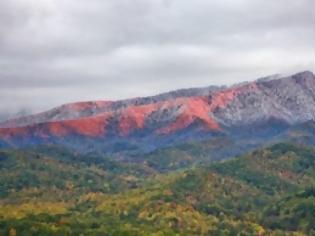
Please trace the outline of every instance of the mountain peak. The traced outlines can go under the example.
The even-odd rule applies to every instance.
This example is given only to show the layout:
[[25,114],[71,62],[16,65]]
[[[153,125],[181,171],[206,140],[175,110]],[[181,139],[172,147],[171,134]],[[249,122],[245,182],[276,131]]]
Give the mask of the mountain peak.
[[297,79],[315,79],[315,76],[313,72],[309,71],[304,71],[300,72],[291,76],[294,78]]
[[257,79],[257,82],[265,82],[274,80],[279,79],[285,77],[281,74],[274,74],[272,75],[271,75]]

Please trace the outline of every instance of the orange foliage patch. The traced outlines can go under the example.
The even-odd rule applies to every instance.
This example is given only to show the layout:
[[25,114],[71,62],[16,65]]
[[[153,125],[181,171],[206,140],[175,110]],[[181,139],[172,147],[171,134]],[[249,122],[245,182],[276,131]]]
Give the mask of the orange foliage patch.
[[235,97],[242,93],[247,92],[256,91],[257,87],[256,83],[252,83],[247,85],[218,92],[213,95],[210,99],[210,101],[208,97],[202,97],[180,98],[176,101],[181,104],[181,111],[175,121],[169,125],[157,131],[160,134],[168,134],[187,127],[197,120],[201,120],[205,125],[205,127],[211,130],[221,130],[219,125],[214,118],[211,117],[211,113],[218,108],[222,108],[226,107],[229,103],[233,101]]
[[210,110],[206,99],[202,97],[191,97],[193,98],[179,99],[184,101],[179,101],[181,104],[180,114],[179,115],[174,122],[167,126],[159,130],[158,129],[158,133],[163,134],[168,134],[187,127],[194,122],[194,121],[198,119],[202,121],[206,126],[206,127],[210,129],[216,130],[220,129],[218,124],[210,115]]
[[52,135],[57,136],[64,136],[70,133],[74,133],[78,134],[92,137],[96,137],[105,134],[106,130],[107,122],[107,117],[105,116],[94,116],[96,117],[81,118],[83,119],[73,120],[69,120],[65,121],[48,123],[49,131]]
[[133,106],[128,107],[122,111],[120,115],[119,128],[120,134],[124,136],[128,135],[129,133],[135,129],[141,129],[144,127],[146,118],[153,112],[158,109],[156,104],[147,104],[149,105]]
[[[76,134],[93,137],[97,137],[106,134],[106,130],[109,124],[108,123],[109,118],[114,117],[118,119],[118,131],[121,136],[126,136],[136,129],[144,129],[146,121],[149,115],[156,111],[173,110],[175,118],[174,121],[156,131],[159,134],[168,134],[185,128],[197,121],[201,121],[207,129],[219,131],[220,127],[216,120],[212,117],[212,113],[218,108],[222,109],[230,103],[240,94],[256,91],[258,89],[256,83],[249,84],[225,90],[212,94],[211,96],[180,98],[143,105],[134,105],[119,109],[106,112],[95,116],[91,116],[74,120],[57,121],[23,127],[13,128],[0,128],[0,137],[7,139],[14,137],[18,137],[35,136],[43,138],[51,136],[65,136],[71,134]],[[64,105],[70,111],[75,111],[79,112],[93,108],[110,108],[112,102],[104,101],[99,101],[95,102],[82,102]]]
[[110,113],[106,114],[98,116],[83,118],[75,120],[70,120],[50,122],[46,123],[23,127],[11,128],[0,128],[0,136],[6,139],[13,137],[23,137],[31,135],[37,136],[42,138],[46,138],[49,136],[53,136],[62,137],[71,134],[76,134],[94,137],[100,136],[106,133],[106,128],[108,123],[107,120],[111,115]]

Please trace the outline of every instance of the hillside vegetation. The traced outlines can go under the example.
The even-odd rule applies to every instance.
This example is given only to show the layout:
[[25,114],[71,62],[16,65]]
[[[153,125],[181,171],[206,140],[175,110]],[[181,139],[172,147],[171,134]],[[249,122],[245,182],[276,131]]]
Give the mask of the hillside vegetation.
[[[107,156],[99,156],[95,154],[81,155],[59,147],[43,147],[25,150],[8,150],[0,152],[0,235],[209,235],[315,235],[315,229],[315,150],[307,147],[281,143],[267,148],[255,151],[247,155],[223,162],[198,165],[187,157],[188,162],[183,164],[171,164],[180,155],[176,149],[166,151],[174,156],[168,160],[166,156],[162,156],[165,151],[157,152],[148,157],[149,162],[121,162]],[[153,166],[161,157],[163,166]],[[194,152],[190,151],[192,157]]]

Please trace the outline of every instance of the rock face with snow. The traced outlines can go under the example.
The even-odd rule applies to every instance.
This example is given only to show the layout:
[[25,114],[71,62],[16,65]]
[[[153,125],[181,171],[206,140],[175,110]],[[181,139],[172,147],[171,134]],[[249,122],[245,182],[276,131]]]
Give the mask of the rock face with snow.
[[248,125],[252,123],[264,121],[272,118],[275,119],[284,121],[290,124],[302,123],[315,118],[315,76],[310,72],[304,72],[288,77],[271,80],[252,82],[253,89],[251,91],[242,93],[237,96],[225,108],[217,110],[214,115],[219,122],[227,126],[242,125]]
[[[278,135],[287,128],[315,120],[315,77],[313,73],[308,71],[285,77],[275,76],[241,84],[230,87],[219,87],[211,86],[206,88],[188,89],[180,90],[155,96],[117,101],[105,101],[83,102],[63,105],[43,113],[33,115],[10,120],[0,124],[0,146],[21,146],[38,144],[57,143],[71,146],[88,144],[90,146],[96,144],[106,146],[115,142],[135,143],[139,146],[158,146],[172,143],[181,140],[192,140],[200,138],[206,138],[210,139],[214,136],[223,135],[234,137],[236,131],[238,136],[242,130],[250,130],[259,136],[259,127],[264,127],[271,130],[272,135]],[[277,134],[277,126],[282,127]],[[246,137],[250,139],[248,132]]]

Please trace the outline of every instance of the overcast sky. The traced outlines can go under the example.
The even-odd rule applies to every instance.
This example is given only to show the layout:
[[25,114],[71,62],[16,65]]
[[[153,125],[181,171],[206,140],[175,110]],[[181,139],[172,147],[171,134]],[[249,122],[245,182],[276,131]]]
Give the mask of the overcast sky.
[[108,100],[149,95],[179,88],[196,87],[214,85],[231,84],[277,73],[287,74],[305,70],[315,71],[315,0],[309,0],[86,0],[0,0],[0,115],[13,114],[22,110],[37,112],[63,103],[86,100]]

